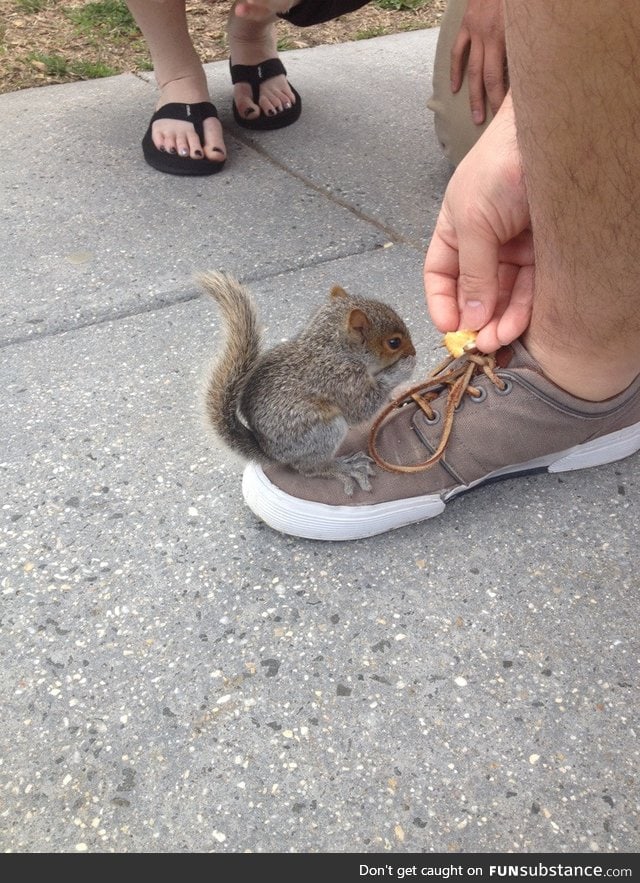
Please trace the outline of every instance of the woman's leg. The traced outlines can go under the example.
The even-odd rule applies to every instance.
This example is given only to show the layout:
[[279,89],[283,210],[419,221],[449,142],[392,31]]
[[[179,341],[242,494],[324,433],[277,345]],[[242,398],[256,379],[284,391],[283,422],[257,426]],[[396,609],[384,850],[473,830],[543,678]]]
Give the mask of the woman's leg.
[[[228,32],[232,64],[250,65],[255,66],[266,60],[278,57],[275,27],[276,21],[281,18],[298,27],[307,27],[334,19],[366,5],[369,0],[300,0],[292,3],[267,0],[254,4],[236,0],[229,16]],[[261,83],[258,104],[253,101],[251,87],[246,83],[236,83],[234,87],[234,100],[241,116],[249,120],[259,117],[261,112],[270,116],[287,109],[297,100],[285,75],[278,75]]]
[[[236,15],[236,2],[230,12],[227,25],[231,64],[238,65],[256,66],[267,60],[278,58],[276,30],[275,25],[277,18],[275,14],[267,12],[263,18],[247,18]],[[258,118],[262,113],[271,117],[291,107],[297,100],[284,74],[279,74],[260,83],[258,104],[254,103],[251,85],[246,82],[237,82],[233,88],[234,100],[239,114],[243,119],[252,120]]]
[[[188,31],[184,0],[163,0],[159,3],[148,0],[127,0],[127,4],[143,34],[151,55],[158,87],[160,92],[157,109],[174,102],[188,104],[210,100],[204,71],[200,60],[194,48]],[[198,159],[203,158],[215,162],[220,162],[227,156],[221,126],[217,118],[210,118],[204,121],[204,147],[191,123],[166,118],[155,120],[152,129],[152,141],[158,149]]]

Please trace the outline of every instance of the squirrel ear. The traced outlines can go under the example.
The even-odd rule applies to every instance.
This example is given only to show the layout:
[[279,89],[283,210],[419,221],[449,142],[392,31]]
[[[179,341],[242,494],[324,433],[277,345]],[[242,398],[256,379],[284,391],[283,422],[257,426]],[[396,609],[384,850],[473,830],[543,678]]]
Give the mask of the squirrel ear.
[[365,340],[367,332],[371,326],[370,321],[365,313],[360,308],[355,308],[350,311],[347,321],[348,334],[361,342]]
[[332,288],[330,293],[330,297],[335,299],[340,298],[348,299],[349,296],[345,290],[337,285]]

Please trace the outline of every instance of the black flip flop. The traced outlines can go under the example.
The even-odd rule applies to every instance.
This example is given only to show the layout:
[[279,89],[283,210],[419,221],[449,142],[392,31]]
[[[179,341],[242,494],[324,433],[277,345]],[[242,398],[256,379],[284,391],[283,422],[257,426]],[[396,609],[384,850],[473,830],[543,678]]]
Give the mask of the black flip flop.
[[177,175],[194,176],[211,175],[221,171],[225,163],[224,159],[219,162],[211,161],[204,157],[200,159],[185,157],[159,150],[153,142],[151,135],[153,123],[159,119],[173,119],[192,123],[202,145],[204,145],[204,138],[203,121],[211,117],[218,118],[218,114],[214,105],[208,101],[193,104],[173,103],[166,104],[154,113],[142,141],[142,146],[144,157],[148,164],[159,171]]
[[[230,65],[232,83],[247,83],[251,86],[253,101],[258,105],[260,84],[269,79],[281,74],[286,75],[286,70],[280,59],[275,58],[264,61],[257,65]],[[297,121],[301,113],[301,100],[300,96],[293,86],[289,84],[295,96],[295,102],[288,108],[269,116],[261,112],[259,116],[254,118],[248,118],[241,116],[234,100],[233,105],[234,118],[237,124],[244,128],[254,130],[272,130],[285,127]]]

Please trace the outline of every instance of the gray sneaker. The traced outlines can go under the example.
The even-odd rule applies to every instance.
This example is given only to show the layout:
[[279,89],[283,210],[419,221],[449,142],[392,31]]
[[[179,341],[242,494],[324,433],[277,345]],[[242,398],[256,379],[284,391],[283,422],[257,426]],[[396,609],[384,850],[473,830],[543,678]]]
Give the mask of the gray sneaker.
[[489,357],[467,354],[436,374],[394,404],[393,411],[373,426],[351,431],[339,453],[368,449],[377,464],[370,492],[357,489],[347,497],[339,480],[305,477],[288,468],[275,465],[264,469],[252,462],[246,466],[243,478],[243,498],[255,514],[274,529],[298,537],[336,541],[367,537],[436,516],[443,511],[447,502],[472,488],[499,479],[543,471],[559,473],[609,463],[627,457],[640,449],[640,376],[623,392],[605,401],[595,403],[573,397],[548,380],[519,341]]

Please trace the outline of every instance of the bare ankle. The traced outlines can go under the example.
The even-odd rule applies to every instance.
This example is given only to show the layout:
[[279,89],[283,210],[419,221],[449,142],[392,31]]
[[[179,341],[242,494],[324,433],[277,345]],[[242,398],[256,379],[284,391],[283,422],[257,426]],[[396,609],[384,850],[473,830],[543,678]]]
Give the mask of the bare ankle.
[[636,357],[622,348],[618,351],[610,351],[569,340],[561,342],[549,335],[539,335],[530,328],[523,336],[523,343],[532,357],[536,360],[546,377],[562,389],[577,397],[590,401],[603,401],[620,393],[630,385],[640,372],[640,366]]
[[267,41],[275,46],[276,40],[273,25],[278,19],[275,15],[270,14],[259,20],[240,18],[235,16],[232,8],[227,21],[227,32],[230,42],[244,44],[249,47]]
[[176,101],[184,103],[193,103],[208,100],[209,96],[206,77],[202,68],[200,71],[172,77],[163,81],[157,79],[161,103]]

